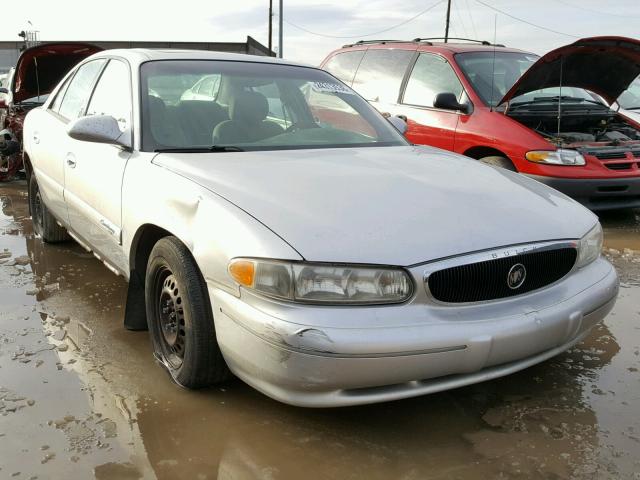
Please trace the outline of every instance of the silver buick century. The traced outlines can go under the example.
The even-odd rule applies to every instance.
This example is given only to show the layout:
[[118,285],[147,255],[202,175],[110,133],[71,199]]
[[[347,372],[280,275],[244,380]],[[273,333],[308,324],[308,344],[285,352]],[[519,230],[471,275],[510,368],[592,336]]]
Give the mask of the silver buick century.
[[412,146],[402,137],[403,122],[396,118],[386,119],[349,88],[322,70],[268,58],[185,51],[113,50],[90,56],[67,75],[42,107],[32,110],[25,119],[24,138],[30,207],[36,233],[47,243],[74,239],[129,283],[124,324],[130,329],[150,329],[155,356],[178,384],[194,389],[227,380],[232,373],[268,396],[296,406],[327,407],[386,401],[441,391],[510,374],[557,355],[581,340],[613,308],[619,284],[613,267],[601,257],[602,231],[595,215],[558,192],[525,177],[437,149]]

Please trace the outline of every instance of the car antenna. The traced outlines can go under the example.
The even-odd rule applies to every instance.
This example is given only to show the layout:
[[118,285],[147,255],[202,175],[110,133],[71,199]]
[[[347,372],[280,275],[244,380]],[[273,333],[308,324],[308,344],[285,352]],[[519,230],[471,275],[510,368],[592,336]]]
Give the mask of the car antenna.
[[497,24],[497,14],[495,14],[494,19],[494,30],[493,53],[492,67],[491,88],[490,111],[493,111],[494,96],[495,74],[496,49]]
[[560,56],[560,65],[559,88],[558,106],[557,129],[557,138],[560,139],[561,127],[561,116],[562,112],[561,108],[562,100],[562,95],[563,73],[563,56]]
[[39,76],[38,69],[37,58],[35,57],[34,56],[35,74],[36,83],[37,91],[37,98],[38,104],[40,101],[40,93]]

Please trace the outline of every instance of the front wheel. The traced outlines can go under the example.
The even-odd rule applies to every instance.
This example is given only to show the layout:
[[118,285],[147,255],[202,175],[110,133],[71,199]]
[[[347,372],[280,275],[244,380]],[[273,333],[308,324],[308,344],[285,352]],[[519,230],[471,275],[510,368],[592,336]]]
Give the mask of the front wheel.
[[148,261],[145,286],[145,297],[148,323],[156,358],[165,366],[176,383],[187,388],[201,388],[226,380],[230,374],[217,343],[213,316],[209,297],[204,280],[190,252],[177,238],[171,236],[160,239],[153,248]]
[[486,164],[496,166],[512,171],[517,171],[517,170],[511,160],[505,157],[501,156],[487,156],[489,157],[484,157],[479,160]]

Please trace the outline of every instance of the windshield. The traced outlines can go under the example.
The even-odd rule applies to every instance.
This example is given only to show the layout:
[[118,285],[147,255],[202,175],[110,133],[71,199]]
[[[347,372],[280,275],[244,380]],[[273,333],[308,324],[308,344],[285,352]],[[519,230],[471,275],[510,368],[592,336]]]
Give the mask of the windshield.
[[637,77],[631,84],[628,89],[623,92],[618,99],[618,103],[622,108],[630,110],[640,110],[640,77]]
[[41,94],[40,96],[36,96],[28,98],[25,99],[20,102],[20,104],[35,104],[39,105],[44,104],[47,99],[49,96],[48,92],[47,94]]
[[561,98],[563,103],[598,103],[607,106],[602,98],[595,94],[583,89],[574,87],[551,87],[546,89],[535,90],[519,96],[514,97],[510,102],[511,107],[521,104],[544,102],[556,102]]
[[535,55],[523,53],[501,52],[482,51],[456,54],[456,60],[468,80],[486,105],[495,107],[498,103],[530,66],[539,58]]
[[228,146],[240,150],[264,150],[407,145],[406,139],[372,107],[348,87],[321,70],[277,64],[221,61],[170,60],[146,62],[141,67],[143,150],[176,150]]

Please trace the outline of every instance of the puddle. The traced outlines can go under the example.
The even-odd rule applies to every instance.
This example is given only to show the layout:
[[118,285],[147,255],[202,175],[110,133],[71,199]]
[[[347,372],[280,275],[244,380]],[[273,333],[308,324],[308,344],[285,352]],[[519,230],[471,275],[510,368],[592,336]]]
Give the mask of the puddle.
[[23,184],[0,185],[0,465],[0,478],[195,479],[383,479],[572,478],[637,479],[640,467],[640,289],[636,249],[640,254],[638,214],[604,217],[607,251],[626,283],[613,313],[579,346],[547,362],[505,378],[439,394],[373,406],[327,410],[308,410],[285,406],[267,398],[237,380],[217,388],[193,392],[178,388],[153,361],[147,332],[127,332],[122,325],[126,285],[74,243],[50,247],[33,238]]

